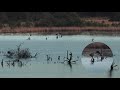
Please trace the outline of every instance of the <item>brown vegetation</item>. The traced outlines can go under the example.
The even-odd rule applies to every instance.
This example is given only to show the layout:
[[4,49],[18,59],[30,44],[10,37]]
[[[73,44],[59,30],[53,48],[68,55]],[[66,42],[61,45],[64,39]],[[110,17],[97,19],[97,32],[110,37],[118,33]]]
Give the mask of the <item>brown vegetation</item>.
[[72,34],[80,34],[86,32],[86,33],[89,32],[87,33],[93,32],[97,33],[98,32],[106,32],[110,33],[113,32],[111,33],[120,32],[120,27],[33,27],[29,28],[25,27],[21,27],[19,28],[12,28],[14,29],[8,28],[4,28],[0,29],[0,33],[32,33],[47,34],[55,34],[56,33],[69,34],[67,35]]
[[111,26],[114,24],[119,24],[120,22],[118,21],[110,21],[110,19],[106,17],[91,17],[87,18],[81,18],[82,21],[91,22],[99,23],[102,24],[100,23],[105,24]]

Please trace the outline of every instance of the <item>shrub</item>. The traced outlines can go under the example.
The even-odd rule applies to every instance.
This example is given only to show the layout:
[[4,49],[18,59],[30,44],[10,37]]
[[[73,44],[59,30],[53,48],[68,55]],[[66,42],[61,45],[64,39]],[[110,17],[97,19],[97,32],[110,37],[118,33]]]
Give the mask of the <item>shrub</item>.
[[31,54],[29,48],[21,49],[21,45],[24,43],[22,43],[16,47],[18,48],[16,49],[12,49],[8,51],[7,52],[5,55],[7,58],[14,58],[21,59],[34,58],[37,56],[37,52],[33,57]]

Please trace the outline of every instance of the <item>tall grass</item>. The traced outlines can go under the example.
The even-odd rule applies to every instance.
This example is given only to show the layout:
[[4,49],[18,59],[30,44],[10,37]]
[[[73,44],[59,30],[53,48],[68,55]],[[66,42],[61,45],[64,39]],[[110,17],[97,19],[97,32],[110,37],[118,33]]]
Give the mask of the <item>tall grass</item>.
[[120,27],[78,27],[72,26],[74,27],[30,27],[32,28],[27,27],[13,28],[14,29],[8,28],[4,28],[0,29],[0,33],[33,33],[48,34],[52,34],[60,32],[60,33],[65,34],[74,33],[72,34],[76,33],[81,32],[87,31],[85,32],[94,31],[102,31],[111,32],[109,31],[116,32],[120,32]]

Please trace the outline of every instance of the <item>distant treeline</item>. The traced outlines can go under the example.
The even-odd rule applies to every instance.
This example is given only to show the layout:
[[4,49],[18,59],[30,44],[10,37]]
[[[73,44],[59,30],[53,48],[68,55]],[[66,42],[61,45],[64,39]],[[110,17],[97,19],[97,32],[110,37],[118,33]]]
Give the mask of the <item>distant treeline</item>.
[[22,26],[27,27],[31,27],[48,26],[105,26],[107,25],[96,23],[88,22],[84,22],[80,20],[83,17],[106,17],[110,18],[111,21],[120,21],[120,12],[0,12],[0,28],[2,27],[6,27],[8,26],[12,28],[13,27],[18,27]]

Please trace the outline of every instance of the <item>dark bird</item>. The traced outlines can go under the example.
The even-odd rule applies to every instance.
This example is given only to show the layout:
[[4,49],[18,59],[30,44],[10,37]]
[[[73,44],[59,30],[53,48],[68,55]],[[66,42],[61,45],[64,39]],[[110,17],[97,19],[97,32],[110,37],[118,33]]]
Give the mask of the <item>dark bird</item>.
[[91,64],[93,64],[95,60],[94,60],[93,56],[94,58],[94,53],[90,53],[89,55],[90,55],[92,59],[91,60]]
[[94,39],[92,39],[92,42],[94,42]]
[[58,56],[58,60],[60,60],[60,56]]
[[91,59],[91,64],[94,64],[94,58]]
[[99,55],[100,55],[102,54],[98,51],[95,52]]
[[101,58],[101,62],[104,58],[104,57],[102,54]]
[[116,70],[113,68],[118,66],[119,65],[115,65],[114,60],[110,67],[109,74],[110,79],[111,78],[113,73],[113,70]]
[[93,59],[94,54],[95,53],[91,53],[89,54]]
[[56,39],[58,39],[58,36],[56,36]]
[[102,55],[103,54],[98,51],[95,52],[101,57],[101,62],[104,58],[104,56]]

